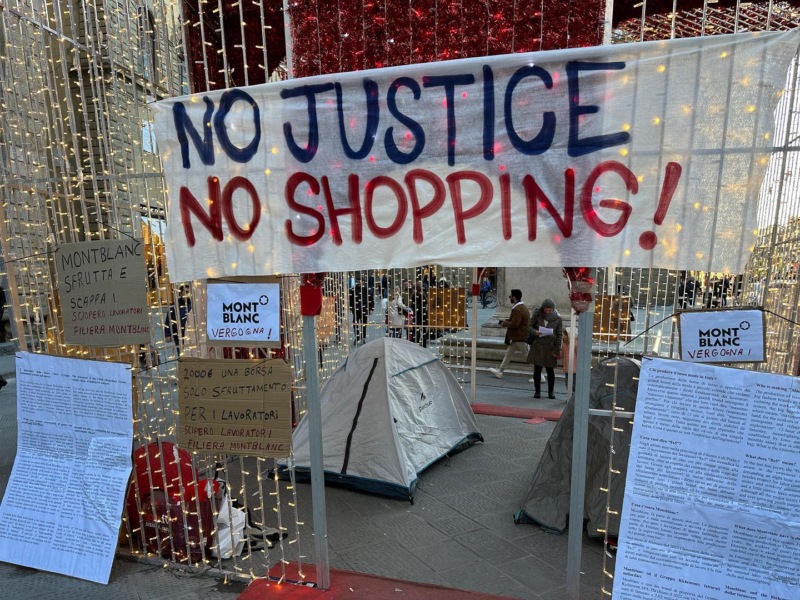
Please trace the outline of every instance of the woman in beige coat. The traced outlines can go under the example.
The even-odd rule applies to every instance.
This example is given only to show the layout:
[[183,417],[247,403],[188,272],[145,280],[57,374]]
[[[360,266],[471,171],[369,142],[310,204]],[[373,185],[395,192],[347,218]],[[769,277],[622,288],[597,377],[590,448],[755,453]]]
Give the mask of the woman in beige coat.
[[543,367],[547,372],[548,399],[554,399],[555,374],[554,369],[561,354],[562,347],[563,325],[561,317],[555,308],[555,302],[551,299],[545,299],[539,308],[535,310],[530,320],[528,340],[530,347],[527,358],[528,362],[534,365],[533,379],[535,388],[534,398],[541,398],[541,376]]

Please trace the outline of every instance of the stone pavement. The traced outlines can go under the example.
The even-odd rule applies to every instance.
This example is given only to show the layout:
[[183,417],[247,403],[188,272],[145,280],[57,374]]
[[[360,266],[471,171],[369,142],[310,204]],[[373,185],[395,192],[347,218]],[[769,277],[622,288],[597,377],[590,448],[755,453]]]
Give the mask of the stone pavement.
[[[567,536],[551,535],[532,525],[515,525],[512,519],[555,423],[528,424],[520,419],[480,415],[476,418],[486,441],[432,466],[421,475],[413,504],[336,488],[326,488],[330,565],[334,568],[531,600],[565,599]],[[61,598],[142,600],[238,598],[246,584],[221,577],[220,572],[194,573],[175,567],[163,568],[163,561],[140,562],[118,554],[107,586],[1,563],[0,576],[3,581],[3,597],[49,599]],[[477,402],[522,407],[559,408],[567,401],[563,379],[556,382],[557,400],[533,400],[529,369],[507,371],[504,379],[496,379],[482,368],[477,375]],[[16,450],[16,383],[12,380],[0,393],[0,494],[4,494]],[[583,538],[581,598],[599,598],[603,577],[604,548],[599,540]],[[298,485],[300,520],[305,522],[305,562],[313,563],[310,485]],[[13,354],[0,356],[0,374],[13,378]],[[275,555],[264,558],[274,564]]]

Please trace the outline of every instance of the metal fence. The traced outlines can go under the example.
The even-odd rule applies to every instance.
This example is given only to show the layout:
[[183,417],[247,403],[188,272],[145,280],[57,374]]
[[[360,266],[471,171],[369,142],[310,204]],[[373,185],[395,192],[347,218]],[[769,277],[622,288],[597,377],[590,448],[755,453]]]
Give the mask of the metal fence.
[[[302,2],[165,0],[0,0],[0,234],[12,325],[18,346],[29,351],[127,362],[135,366],[135,444],[174,439],[177,420],[176,361],[179,350],[188,355],[209,356],[204,336],[204,282],[195,281],[184,291],[171,282],[164,258],[164,190],[148,102],[181,94],[311,74],[479,55],[605,43],[623,43],[754,30],[788,29],[800,25],[796,2],[689,1],[645,1],[634,4],[551,2],[535,3],[497,2],[495,14],[482,2],[442,2],[424,6],[392,0],[381,3]],[[800,375],[800,356],[792,340],[797,336],[799,223],[795,64],[779,111],[775,144],[761,194],[758,240],[746,273],[700,273],[608,267],[599,272],[593,336],[595,356],[657,354],[676,357],[677,333],[673,315],[678,306],[763,305],[768,312],[768,361],[748,368]],[[412,307],[419,281],[427,309],[424,319],[408,321],[399,333],[434,349],[456,372],[469,369],[467,305],[474,274],[471,269],[443,269],[435,265],[410,270],[390,269],[327,275],[318,338],[321,381],[328,378],[362,337],[367,340],[390,334],[386,316],[390,299],[397,296]],[[93,348],[65,344],[52,256],[59,243],[129,236],[144,239],[147,248],[148,290],[153,337],[148,347]],[[224,478],[258,522],[280,528],[288,536],[273,549],[253,551],[223,562],[205,554],[200,562],[248,577],[261,577],[274,566],[303,560],[305,544],[293,485],[269,479],[272,461],[228,456],[196,456],[202,474]],[[303,414],[305,371],[300,342],[299,277],[282,278],[283,347],[271,354],[287,358],[294,368],[297,418]],[[167,333],[170,310],[183,294],[189,295],[193,309],[177,340]],[[135,554],[148,554],[147,540],[126,520],[120,545]],[[372,304],[363,322],[349,298],[359,279],[367,285]],[[242,348],[226,350],[225,356],[264,356],[262,349]],[[614,566],[609,560],[607,586],[609,590]]]

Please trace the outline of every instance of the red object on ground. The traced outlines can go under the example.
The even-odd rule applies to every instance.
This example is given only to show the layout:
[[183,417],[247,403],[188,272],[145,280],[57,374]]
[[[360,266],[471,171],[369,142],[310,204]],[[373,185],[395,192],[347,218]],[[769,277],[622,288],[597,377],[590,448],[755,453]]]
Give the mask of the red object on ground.
[[134,469],[140,494],[143,498],[154,489],[161,489],[166,491],[170,497],[181,497],[187,485],[196,480],[196,474],[191,455],[187,450],[179,448],[171,442],[154,442],[136,449],[134,456]]
[[[405,581],[339,570],[331,569],[331,587],[326,591],[296,583],[277,583],[282,575],[279,564],[270,571],[270,579],[257,579],[239,596],[237,600],[261,600],[265,598],[288,598],[292,600],[325,600],[356,599],[383,600],[388,599],[401,600],[503,600],[508,598],[499,596],[432,585]],[[286,580],[293,582],[300,581],[295,564],[286,565]],[[315,568],[311,565],[303,565],[305,581],[316,581]]]
[[195,502],[167,501],[164,490],[153,490],[152,494],[143,500],[142,533],[148,552],[180,562],[200,562],[204,556],[209,557],[214,527],[214,520],[211,503],[208,499]]
[[526,419],[531,419],[538,418],[550,421],[556,421],[560,419],[563,410],[547,410],[531,408],[512,407],[477,403],[472,405],[473,413],[494,416],[499,416]]
[[[140,525],[139,508],[145,509],[145,501],[155,490],[163,490],[173,502],[182,500],[194,506],[196,492],[194,487],[197,475],[190,453],[170,442],[153,442],[134,450],[134,474],[141,504],[137,506],[136,491],[132,481],[129,486],[126,498],[127,513],[132,529],[137,531]],[[205,487],[206,479],[199,482],[201,499],[209,500]],[[214,491],[218,490],[218,483],[214,481]]]

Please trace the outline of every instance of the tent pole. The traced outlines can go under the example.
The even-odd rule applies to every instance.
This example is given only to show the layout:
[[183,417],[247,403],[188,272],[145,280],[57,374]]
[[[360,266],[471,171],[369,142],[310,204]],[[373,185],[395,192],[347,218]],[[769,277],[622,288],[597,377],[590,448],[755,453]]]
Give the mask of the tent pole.
[[330,577],[327,538],[327,529],[323,454],[322,447],[322,424],[318,377],[318,355],[315,316],[302,316],[302,338],[306,380],[306,402],[308,414],[312,501],[312,510],[315,548],[317,583],[319,588],[326,590],[330,588]]
[[[594,303],[591,303],[586,311],[580,314],[578,322],[578,354],[574,408],[574,419],[571,476],[570,508],[569,517],[566,593],[566,600],[578,600],[580,596],[580,576],[586,473],[588,434],[589,399],[591,371],[592,335]],[[591,277],[596,281],[596,269],[592,268]]]

